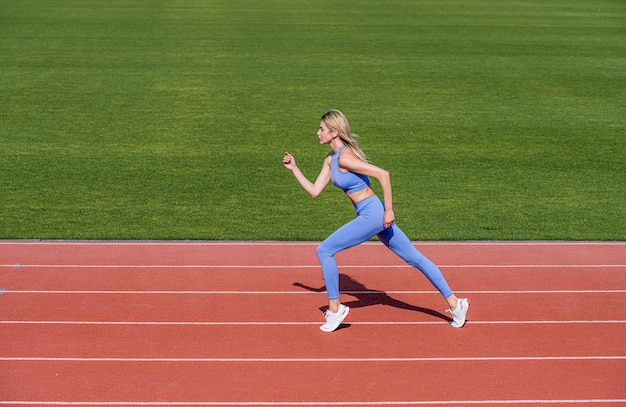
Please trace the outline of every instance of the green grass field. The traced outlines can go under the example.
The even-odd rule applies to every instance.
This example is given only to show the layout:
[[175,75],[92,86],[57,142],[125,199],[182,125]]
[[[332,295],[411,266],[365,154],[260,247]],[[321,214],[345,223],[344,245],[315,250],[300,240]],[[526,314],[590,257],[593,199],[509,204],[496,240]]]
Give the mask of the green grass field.
[[294,154],[302,171],[314,180],[328,148],[317,144],[316,134],[320,115],[330,108],[344,110],[371,161],[391,171],[397,223],[414,240],[505,239],[626,240],[626,3],[620,0],[452,1],[168,0],[0,0],[0,239],[151,239],[320,240],[351,217],[354,209],[332,184],[316,201],[309,198],[281,163],[285,149]]

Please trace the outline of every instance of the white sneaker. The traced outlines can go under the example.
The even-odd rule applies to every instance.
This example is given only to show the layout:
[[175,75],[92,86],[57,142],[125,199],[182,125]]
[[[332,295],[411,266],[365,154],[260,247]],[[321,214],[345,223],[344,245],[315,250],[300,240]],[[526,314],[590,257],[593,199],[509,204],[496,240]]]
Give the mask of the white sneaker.
[[337,329],[345,319],[348,315],[350,311],[350,308],[342,304],[341,303],[339,309],[337,313],[332,313],[329,309],[324,313],[326,321],[324,325],[320,326],[320,330],[327,332],[331,332]]
[[459,299],[455,310],[449,310],[453,320],[450,325],[455,328],[460,328],[464,326],[466,321],[467,314],[469,309],[470,301],[467,299]]

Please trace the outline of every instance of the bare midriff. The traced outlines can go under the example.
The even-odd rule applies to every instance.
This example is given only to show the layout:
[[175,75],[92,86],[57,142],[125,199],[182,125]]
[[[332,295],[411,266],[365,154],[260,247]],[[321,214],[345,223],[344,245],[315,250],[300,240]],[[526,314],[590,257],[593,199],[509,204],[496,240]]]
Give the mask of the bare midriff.
[[346,193],[346,194],[353,204],[356,204],[370,197],[375,195],[375,194],[371,187],[370,188],[369,186],[364,189],[353,193]]

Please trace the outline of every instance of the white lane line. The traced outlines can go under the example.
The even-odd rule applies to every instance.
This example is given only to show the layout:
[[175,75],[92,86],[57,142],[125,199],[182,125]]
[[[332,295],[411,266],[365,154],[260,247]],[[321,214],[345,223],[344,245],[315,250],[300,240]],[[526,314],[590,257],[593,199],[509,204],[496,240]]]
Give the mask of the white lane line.
[[151,363],[156,362],[181,363],[240,363],[259,362],[276,363],[280,362],[291,363],[318,362],[346,362],[350,363],[373,362],[452,362],[513,361],[587,361],[610,360],[626,360],[626,356],[618,355],[607,355],[605,356],[540,356],[496,357],[408,357],[402,358],[398,357],[380,358],[252,358],[150,358],[132,357],[128,358],[118,357],[0,357],[0,361],[23,362],[141,362]]
[[[111,246],[127,245],[132,246],[316,246],[321,243],[317,241],[175,241],[127,240],[26,240],[0,240],[0,245],[23,245],[27,246],[38,245],[83,246],[92,246],[96,245]],[[620,241],[532,241],[487,241],[417,241],[411,242],[416,246],[549,246],[626,246],[626,242]],[[380,241],[367,241],[360,245],[381,245]]]
[[[149,264],[27,264],[16,263],[12,264],[0,264],[0,267],[19,268],[62,268],[66,269],[79,268],[89,269],[94,268],[100,268],[105,269],[109,268],[138,269],[159,269],[163,268],[172,269],[206,269],[210,268],[227,269],[317,269],[321,266],[317,264],[313,265],[231,265],[191,264],[187,265]],[[443,268],[528,268],[536,269],[539,268],[626,268],[626,264],[512,264],[508,265],[478,264],[454,265],[442,265],[437,266]],[[379,269],[380,268],[405,268],[409,269],[413,267],[405,264],[395,265],[340,265],[341,268]]]
[[[2,293],[7,294],[78,294],[105,295],[216,295],[316,295],[321,292],[305,291],[255,291],[213,290],[183,290],[179,291],[173,290],[20,290],[2,289]],[[456,292],[459,294],[609,294],[626,293],[626,290],[615,289],[607,290],[595,290],[592,289],[588,290],[463,290]],[[365,291],[341,291],[342,294],[351,295],[374,295],[395,294],[408,295],[437,294],[438,292],[433,290],[399,291],[391,290],[387,291],[379,290],[369,290]]]
[[[0,325],[100,325],[159,326],[270,326],[319,325],[319,322],[306,322],[264,321],[228,321],[224,322],[216,321],[84,321],[34,320],[0,320]],[[626,320],[529,320],[525,321],[521,320],[503,321],[478,321],[472,320],[470,325],[529,325],[558,324],[562,325],[585,324],[626,324]],[[363,322],[349,322],[350,325],[436,325],[449,324],[445,321],[367,321]]]
[[92,406],[212,406],[383,406],[406,405],[431,406],[438,405],[508,405],[531,404],[590,404],[617,403],[622,404],[626,403],[626,399],[510,399],[506,400],[455,400],[421,401],[417,400],[409,401],[349,401],[319,402],[309,401],[279,402],[263,401],[241,402],[200,401],[192,402],[160,401],[136,401],[132,402],[116,401],[104,401],[100,402],[84,401],[0,401],[0,405],[58,405],[71,406],[75,405]]

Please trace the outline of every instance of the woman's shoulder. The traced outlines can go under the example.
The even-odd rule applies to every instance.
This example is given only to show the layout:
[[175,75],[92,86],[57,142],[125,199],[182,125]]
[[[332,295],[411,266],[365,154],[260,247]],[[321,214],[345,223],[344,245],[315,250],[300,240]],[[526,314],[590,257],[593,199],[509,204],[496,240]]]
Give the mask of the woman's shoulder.
[[348,146],[342,146],[337,153],[338,156],[340,161],[344,161],[347,159],[349,160],[355,158],[355,159],[359,159],[357,155],[353,150],[353,149]]

